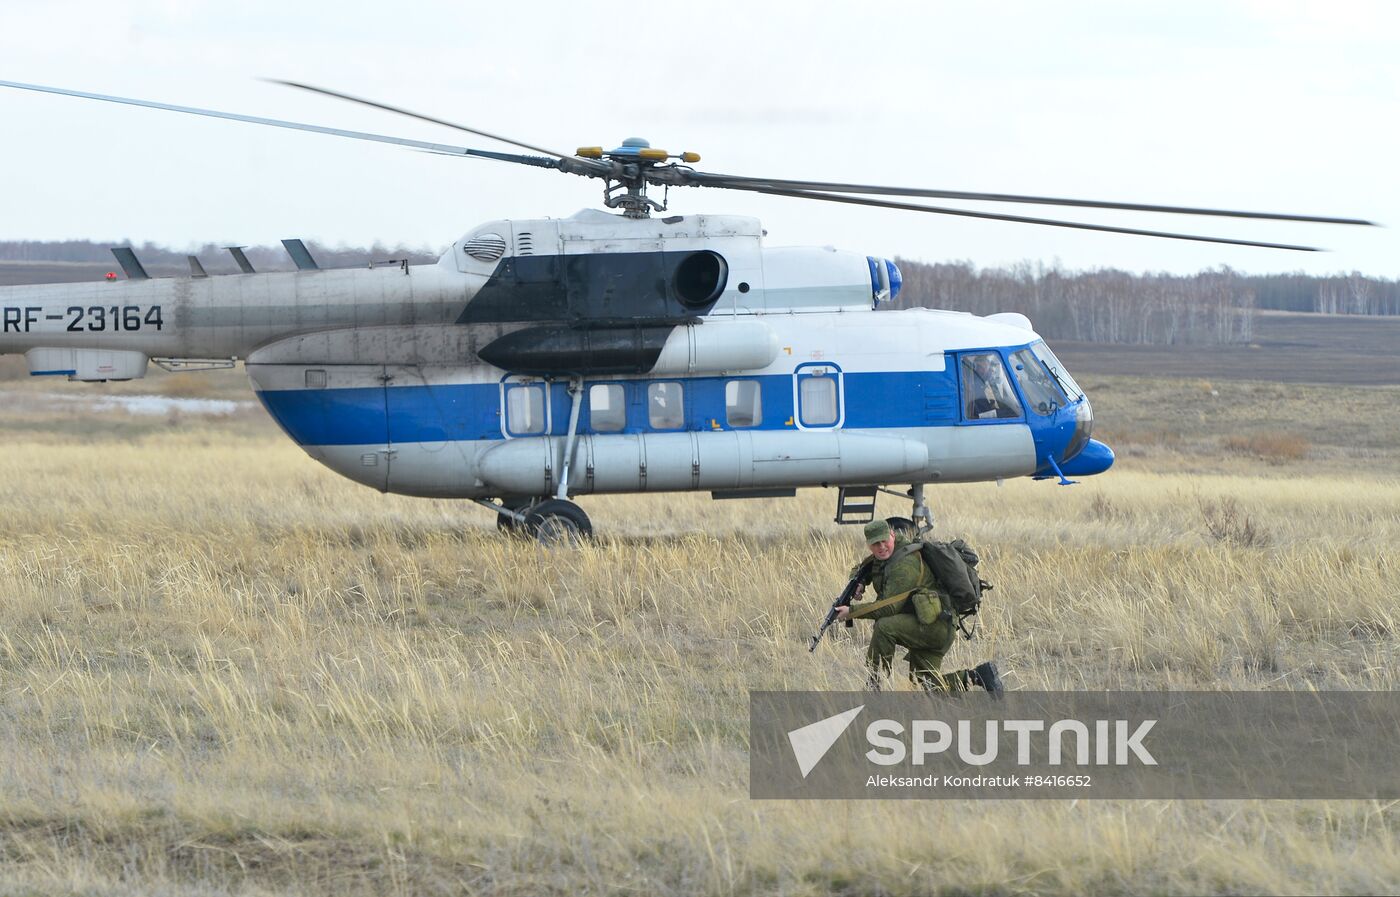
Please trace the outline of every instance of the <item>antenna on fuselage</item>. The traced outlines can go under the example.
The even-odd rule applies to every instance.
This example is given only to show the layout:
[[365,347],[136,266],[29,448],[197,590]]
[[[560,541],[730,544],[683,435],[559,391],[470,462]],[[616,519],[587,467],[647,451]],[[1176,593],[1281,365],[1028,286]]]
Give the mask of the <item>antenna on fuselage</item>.
[[250,274],[256,273],[254,268],[244,252],[244,247],[236,246],[225,247],[234,259],[243,273]]
[[319,267],[301,239],[283,239],[281,242],[299,270],[317,270]]
[[129,280],[139,280],[150,279],[148,274],[136,256],[132,248],[128,247],[110,248]]

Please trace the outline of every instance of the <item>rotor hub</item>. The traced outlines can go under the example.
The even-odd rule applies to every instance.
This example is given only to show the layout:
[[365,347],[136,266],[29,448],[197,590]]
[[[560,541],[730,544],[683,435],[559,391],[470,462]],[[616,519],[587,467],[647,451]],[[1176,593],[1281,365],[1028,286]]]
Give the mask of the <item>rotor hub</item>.
[[671,160],[689,163],[697,162],[701,159],[697,153],[687,152],[672,154],[663,149],[653,148],[647,139],[639,137],[628,137],[615,149],[605,150],[600,146],[578,148],[576,155],[582,158],[603,160],[610,163],[610,169],[602,176],[605,180],[604,203],[607,208],[621,208],[625,216],[631,218],[648,218],[652,211],[665,211],[667,206],[666,198],[659,202],[646,196],[648,184],[660,184],[668,188],[671,182],[678,182],[678,177],[669,173],[679,168]]

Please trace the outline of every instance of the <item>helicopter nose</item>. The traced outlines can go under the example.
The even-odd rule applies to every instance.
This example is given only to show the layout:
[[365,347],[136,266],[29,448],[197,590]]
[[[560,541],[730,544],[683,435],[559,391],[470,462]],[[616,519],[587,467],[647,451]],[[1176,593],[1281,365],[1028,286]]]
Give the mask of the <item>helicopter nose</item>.
[[1107,444],[1091,438],[1080,452],[1069,460],[1062,463],[1060,468],[1066,476],[1088,476],[1103,473],[1111,467],[1115,460],[1115,454]]
[[[1087,398],[1082,398],[1065,410],[1072,412],[1072,428],[1056,428],[1059,435],[1046,447],[1052,461],[1058,459],[1058,471],[1065,476],[1088,476],[1104,472],[1112,466],[1116,457],[1111,448],[1103,442],[1091,438],[1094,421],[1092,406]],[[1054,467],[1053,463],[1046,462],[1045,467]]]

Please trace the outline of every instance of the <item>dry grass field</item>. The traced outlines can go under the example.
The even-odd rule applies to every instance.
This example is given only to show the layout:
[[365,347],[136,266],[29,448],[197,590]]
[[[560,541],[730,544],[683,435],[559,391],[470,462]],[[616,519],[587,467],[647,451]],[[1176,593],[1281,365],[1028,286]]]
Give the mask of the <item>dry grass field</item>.
[[[11,381],[0,401],[0,894],[433,894],[1384,893],[1400,888],[1400,808],[1369,802],[752,802],[747,795],[747,690],[859,687],[863,642],[842,636],[809,656],[805,643],[860,547],[858,532],[830,524],[834,493],[815,489],[794,499],[733,503],[696,495],[582,499],[603,538],[576,551],[548,551],[501,537],[477,507],[381,495],[335,477],[282,438],[258,410],[237,404],[226,417],[176,411],[153,415],[51,398],[164,391],[190,398],[247,401],[246,382],[235,374],[166,376],[112,388]],[[1316,426],[1321,388],[1084,376],[1119,467],[1071,489],[1026,481],[932,489],[940,533],[962,535],[984,552],[993,592],[982,640],[955,648],[953,664],[997,656],[1013,689],[1399,689],[1400,461],[1387,411],[1397,392],[1328,387],[1324,396],[1341,404],[1329,427]]]

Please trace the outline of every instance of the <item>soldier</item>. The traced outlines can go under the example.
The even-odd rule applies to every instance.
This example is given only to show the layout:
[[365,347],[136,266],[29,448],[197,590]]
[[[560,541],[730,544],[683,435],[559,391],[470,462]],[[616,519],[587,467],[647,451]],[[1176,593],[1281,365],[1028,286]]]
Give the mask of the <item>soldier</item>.
[[[987,661],[973,669],[946,673],[939,672],[944,656],[953,644],[955,628],[950,614],[946,613],[938,583],[917,550],[906,548],[911,540],[902,531],[893,533],[887,521],[878,519],[866,525],[864,532],[873,559],[870,580],[879,598],[838,609],[838,621],[869,616],[875,624],[867,655],[870,688],[878,690],[891,669],[896,647],[906,647],[911,681],[929,691],[962,691],[978,685],[1000,699],[1004,689],[995,664]],[[855,597],[860,598],[864,590],[862,586]]]

